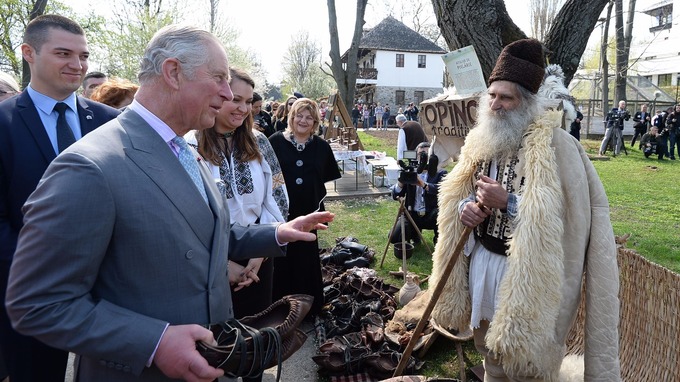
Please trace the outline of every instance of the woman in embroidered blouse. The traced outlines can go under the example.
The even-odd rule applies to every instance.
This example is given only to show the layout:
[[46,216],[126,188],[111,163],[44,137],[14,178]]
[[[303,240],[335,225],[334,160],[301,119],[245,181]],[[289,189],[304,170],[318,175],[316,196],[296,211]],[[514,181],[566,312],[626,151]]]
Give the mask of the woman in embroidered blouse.
[[[273,134],[269,139],[280,162],[289,195],[290,205],[290,219],[318,210],[324,211],[322,200],[326,194],[325,183],[341,177],[332,151],[328,143],[316,134],[320,124],[320,116],[316,102],[306,98],[299,98],[292,106],[288,119],[288,128],[284,131]],[[302,293],[314,296],[314,301],[309,316],[317,315],[324,304],[318,241],[300,243],[288,243],[287,256],[274,259],[274,299],[290,294]]]
[[[186,135],[187,142],[197,147],[199,152],[212,171],[220,190],[226,198],[232,223],[243,225],[263,223],[284,222],[287,214],[288,206],[286,188],[278,161],[267,138],[261,133],[253,129],[253,120],[251,114],[254,86],[254,82],[247,73],[239,69],[230,68],[230,85],[235,98],[231,101],[226,101],[221,108],[214,127],[200,132],[193,131]],[[273,262],[260,258],[238,263],[229,260],[229,272],[233,287],[232,294],[235,318],[239,318],[258,313],[268,307],[272,301],[272,284]],[[233,283],[236,276],[240,276],[240,283]]]

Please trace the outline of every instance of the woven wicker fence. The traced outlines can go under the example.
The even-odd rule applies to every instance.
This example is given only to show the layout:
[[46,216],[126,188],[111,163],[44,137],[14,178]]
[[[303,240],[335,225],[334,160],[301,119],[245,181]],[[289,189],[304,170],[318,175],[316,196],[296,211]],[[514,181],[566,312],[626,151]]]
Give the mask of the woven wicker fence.
[[[620,322],[619,327],[621,372],[623,381],[680,381],[680,285],[680,275],[648,261],[635,252],[624,248],[618,248],[618,261],[620,272]],[[569,335],[567,351],[571,354],[583,354],[584,298],[575,323]]]

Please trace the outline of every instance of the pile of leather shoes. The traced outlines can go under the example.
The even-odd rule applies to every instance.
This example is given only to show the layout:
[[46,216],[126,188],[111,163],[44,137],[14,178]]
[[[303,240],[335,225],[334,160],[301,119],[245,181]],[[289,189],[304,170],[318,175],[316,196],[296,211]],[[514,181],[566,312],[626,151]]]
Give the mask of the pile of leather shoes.
[[[397,367],[402,354],[398,347],[386,341],[384,333],[384,323],[393,318],[397,305],[394,296],[399,289],[386,283],[371,269],[357,269],[345,270],[339,265],[328,265],[323,268],[325,304],[317,320],[317,337],[320,343],[319,352],[313,359],[321,368],[319,373],[329,375],[350,375],[365,372],[378,379],[389,378]],[[411,357],[407,366],[407,372],[411,372],[423,365]]]
[[332,265],[340,266],[345,269],[349,269],[355,267],[360,267],[364,268],[369,267],[375,256],[375,252],[367,246],[359,243],[357,239],[349,236],[347,237],[341,237],[336,239],[336,246],[325,253],[321,254],[321,266]]
[[257,315],[245,317],[239,320],[232,319],[210,327],[218,344],[214,345],[199,341],[196,345],[198,351],[208,362],[211,366],[223,369],[227,377],[247,377],[252,378],[260,376],[264,370],[278,365],[277,382],[280,378],[282,362],[291,356],[303,345],[307,338],[306,334],[297,328],[310,310],[313,300],[312,296],[301,294],[285,296]]

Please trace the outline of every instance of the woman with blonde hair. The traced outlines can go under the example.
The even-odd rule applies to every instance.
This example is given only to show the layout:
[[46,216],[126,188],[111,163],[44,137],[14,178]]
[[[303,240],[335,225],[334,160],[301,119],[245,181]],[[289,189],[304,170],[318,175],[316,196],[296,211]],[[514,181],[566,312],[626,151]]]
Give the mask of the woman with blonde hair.
[[[213,128],[199,131],[192,131],[185,137],[188,143],[196,147],[213,174],[220,190],[227,200],[231,222],[244,226],[262,223],[284,222],[288,212],[288,202],[286,188],[278,161],[267,138],[260,132],[254,129],[251,111],[255,83],[245,71],[235,68],[230,68],[230,84],[234,98],[224,102],[217,117]],[[229,273],[232,284],[232,295],[235,317],[240,318],[258,313],[267,308],[272,302],[272,283],[273,261],[261,258],[240,262],[229,261]]]
[[[277,132],[270,137],[270,141],[281,165],[290,201],[289,220],[318,210],[323,212],[325,209],[322,201],[326,194],[325,183],[340,178],[340,173],[331,148],[325,140],[315,134],[320,124],[320,113],[315,101],[305,98],[300,98],[294,102],[288,116],[288,126],[285,131]],[[311,242],[297,243],[288,243],[287,256],[274,259],[274,300],[289,294],[304,293],[315,297],[309,316],[317,315],[324,304],[318,241]]]

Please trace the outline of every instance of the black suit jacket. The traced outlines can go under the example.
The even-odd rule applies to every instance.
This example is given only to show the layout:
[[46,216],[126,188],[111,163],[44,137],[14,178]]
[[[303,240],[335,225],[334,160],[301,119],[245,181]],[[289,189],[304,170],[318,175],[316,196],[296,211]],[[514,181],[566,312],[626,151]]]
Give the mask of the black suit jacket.
[[633,119],[636,123],[633,128],[642,129],[646,131],[649,126],[650,122],[646,120],[647,116],[648,118],[649,116],[651,121],[651,116],[649,112],[646,112],[644,118],[641,111],[637,111],[634,115]]
[[[44,172],[56,155],[36,108],[27,91],[0,103],[0,260],[7,261],[13,257],[19,232],[23,224],[23,216],[21,209],[28,197],[35,189]],[[114,108],[77,96],[77,106],[81,129],[83,136],[117,116],[120,112]]]

